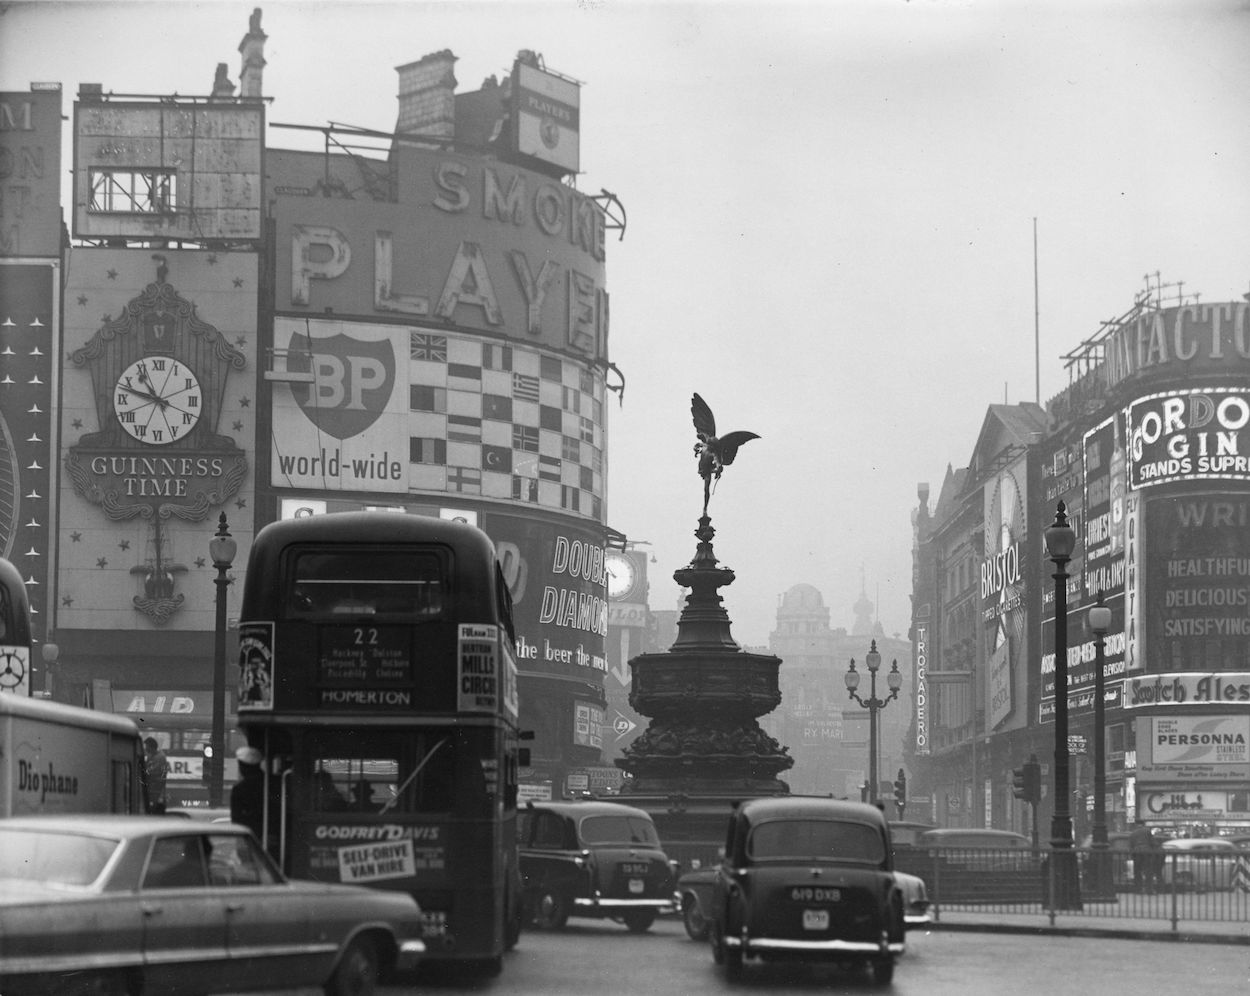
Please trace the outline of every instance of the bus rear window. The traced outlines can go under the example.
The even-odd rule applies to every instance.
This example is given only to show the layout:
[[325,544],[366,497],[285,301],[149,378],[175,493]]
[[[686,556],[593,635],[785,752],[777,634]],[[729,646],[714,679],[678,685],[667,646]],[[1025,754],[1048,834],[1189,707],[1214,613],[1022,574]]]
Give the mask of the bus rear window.
[[297,551],[288,575],[290,588],[284,599],[288,617],[384,616],[431,619],[441,617],[449,600],[442,559],[434,551],[392,550],[358,550],[348,553],[319,550]]

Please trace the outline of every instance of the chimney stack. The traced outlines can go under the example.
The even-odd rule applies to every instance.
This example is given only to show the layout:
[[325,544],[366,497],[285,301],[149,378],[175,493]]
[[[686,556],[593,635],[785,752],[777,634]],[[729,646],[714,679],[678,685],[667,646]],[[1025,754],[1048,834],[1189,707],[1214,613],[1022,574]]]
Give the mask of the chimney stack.
[[254,9],[249,22],[249,30],[241,42],[238,49],[242,57],[240,84],[241,86],[240,97],[244,99],[260,99],[263,94],[263,69],[266,63],[263,54],[265,42],[268,38],[260,26],[262,11],[259,7]]
[[455,88],[457,83],[454,73],[455,57],[449,49],[429,54],[415,62],[398,67],[399,81],[397,132],[451,139],[455,137]]

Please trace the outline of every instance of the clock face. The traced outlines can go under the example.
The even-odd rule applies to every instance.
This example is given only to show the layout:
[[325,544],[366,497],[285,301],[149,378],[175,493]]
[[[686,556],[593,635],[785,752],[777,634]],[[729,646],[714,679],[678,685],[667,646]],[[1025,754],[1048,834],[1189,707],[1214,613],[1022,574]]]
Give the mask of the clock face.
[[637,573],[635,565],[631,559],[621,554],[608,554],[604,561],[608,573],[607,586],[609,598],[621,598],[628,594],[634,587]]
[[117,382],[113,402],[117,419],[124,430],[139,442],[155,445],[166,445],[184,437],[197,425],[202,413],[202,392],[197,378],[185,364],[169,356],[150,356],[133,363],[123,371]]
[[7,649],[0,653],[0,689],[9,690],[19,687],[26,675],[26,663],[19,654]]

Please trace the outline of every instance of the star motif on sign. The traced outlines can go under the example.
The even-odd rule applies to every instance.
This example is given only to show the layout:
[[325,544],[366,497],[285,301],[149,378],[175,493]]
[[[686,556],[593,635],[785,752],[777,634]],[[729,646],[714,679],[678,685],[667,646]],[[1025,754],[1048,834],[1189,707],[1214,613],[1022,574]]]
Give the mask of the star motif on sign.
[[111,317],[108,313],[104,313],[101,317],[102,324],[106,324],[111,321]]
[[116,280],[119,272],[115,269],[109,269],[106,273],[107,278],[110,280]]
[[83,426],[82,420],[77,418],[72,420],[72,427],[76,430],[81,430]]
[[232,425],[232,430],[236,432],[241,432],[244,427],[244,423],[240,420],[236,420]]
[[202,568],[207,565],[206,558],[201,556],[196,558],[195,563],[196,568]]
[[101,557],[97,559],[97,567],[101,569],[106,568],[108,563],[106,558]]
[[82,536],[82,532],[73,532],[70,534],[72,542],[76,543],[81,541]]
[[77,299],[78,306],[84,306],[87,304],[88,300],[87,296],[83,294],[80,294]]
[[130,541],[126,539],[122,539],[118,544],[119,549],[126,552],[130,547]]
[[241,335],[236,338],[235,342],[237,347],[241,349],[246,345],[247,341],[247,336]]
[[236,499],[235,504],[236,504],[236,508],[241,510],[247,507],[247,500],[241,497]]
[[242,277],[235,277],[233,280],[233,285],[236,289],[242,287],[244,282]]
[[73,603],[73,599],[72,596],[62,596],[62,603],[63,607],[72,607]]
[[240,399],[240,405],[242,408],[246,408],[250,407],[250,399],[245,396]]

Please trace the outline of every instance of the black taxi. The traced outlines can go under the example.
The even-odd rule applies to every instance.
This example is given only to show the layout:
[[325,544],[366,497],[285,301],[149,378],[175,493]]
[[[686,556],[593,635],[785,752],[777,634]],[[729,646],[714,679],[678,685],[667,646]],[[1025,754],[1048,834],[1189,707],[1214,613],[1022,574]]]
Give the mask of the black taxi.
[[642,809],[605,801],[588,800],[572,802],[531,802],[518,814],[519,863],[524,885],[525,903],[529,921],[544,929],[561,929],[570,916],[622,920],[631,932],[648,931],[658,915],[676,911],[674,874],[650,815]]
[[713,958],[731,978],[741,975],[745,959],[813,961],[869,966],[878,985],[888,985],[905,946],[904,898],[893,872],[890,836],[884,815],[875,806],[820,797],[781,796],[749,800],[738,805],[730,816],[723,859],[716,869],[708,918]]

